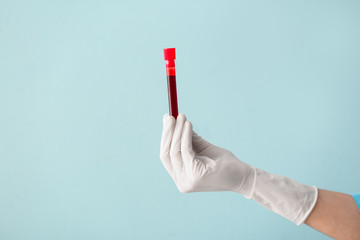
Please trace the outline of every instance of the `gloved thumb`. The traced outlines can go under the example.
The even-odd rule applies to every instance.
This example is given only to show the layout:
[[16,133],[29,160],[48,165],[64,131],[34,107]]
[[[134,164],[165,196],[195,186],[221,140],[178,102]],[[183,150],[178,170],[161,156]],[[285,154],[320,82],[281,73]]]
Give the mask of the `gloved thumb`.
[[192,133],[192,143],[194,152],[197,154],[204,150],[206,148],[211,145],[211,144],[204,139],[200,136],[194,131]]

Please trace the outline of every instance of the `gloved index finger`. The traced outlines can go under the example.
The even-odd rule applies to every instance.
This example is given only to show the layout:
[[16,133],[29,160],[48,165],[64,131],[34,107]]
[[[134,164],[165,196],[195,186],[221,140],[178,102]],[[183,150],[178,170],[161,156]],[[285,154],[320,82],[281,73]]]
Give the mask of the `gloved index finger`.
[[160,149],[160,158],[165,168],[169,173],[173,178],[173,171],[171,163],[170,154],[170,148],[175,126],[175,119],[168,114],[165,114],[163,118],[163,127],[161,140]]
[[186,120],[186,116],[182,113],[178,115],[173,136],[170,149],[170,156],[173,169],[175,173],[175,175],[177,175],[182,171],[183,165],[181,154],[181,137],[183,129],[184,124]]

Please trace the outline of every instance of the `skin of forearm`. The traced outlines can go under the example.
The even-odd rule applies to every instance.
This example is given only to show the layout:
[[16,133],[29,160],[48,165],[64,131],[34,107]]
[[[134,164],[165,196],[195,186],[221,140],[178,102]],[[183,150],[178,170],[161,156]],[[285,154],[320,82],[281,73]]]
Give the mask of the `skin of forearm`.
[[317,202],[314,208],[308,218],[306,219],[305,224],[335,239],[344,240],[360,240],[360,215],[359,210],[352,196],[347,194],[325,190],[319,189]]

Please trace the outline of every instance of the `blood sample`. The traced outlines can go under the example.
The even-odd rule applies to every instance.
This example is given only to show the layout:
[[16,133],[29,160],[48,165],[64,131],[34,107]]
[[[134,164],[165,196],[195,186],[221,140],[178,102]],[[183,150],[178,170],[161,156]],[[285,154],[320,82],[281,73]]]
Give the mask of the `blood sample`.
[[178,107],[177,96],[176,83],[175,62],[174,60],[176,59],[175,54],[175,48],[168,48],[164,49],[164,56],[166,63],[167,84],[168,88],[168,92],[169,110],[170,115],[171,115],[176,119],[178,115]]

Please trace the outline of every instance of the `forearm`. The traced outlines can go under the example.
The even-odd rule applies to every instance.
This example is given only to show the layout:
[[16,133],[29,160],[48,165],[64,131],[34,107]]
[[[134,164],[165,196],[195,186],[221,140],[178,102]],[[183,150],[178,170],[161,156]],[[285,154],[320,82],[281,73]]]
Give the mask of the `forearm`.
[[338,239],[360,239],[360,215],[359,210],[354,200],[350,195],[342,193],[335,192],[319,189],[318,194],[318,198],[315,206],[308,218],[306,219],[305,223],[311,227],[333,238]]
[[323,190],[319,190],[314,186],[307,186],[290,178],[270,173],[252,166],[240,160],[233,154],[227,150],[209,143],[193,131],[191,122],[187,120],[185,114],[179,114],[177,119],[165,114],[163,120],[163,129],[160,150],[160,158],[181,193],[213,191],[233,191],[241,194],[247,198],[252,199],[264,207],[284,217],[298,225],[304,223],[325,234],[337,239],[360,239],[360,214],[355,202],[350,195]]

